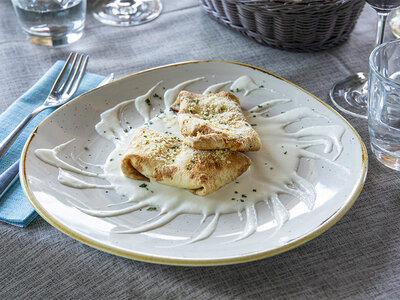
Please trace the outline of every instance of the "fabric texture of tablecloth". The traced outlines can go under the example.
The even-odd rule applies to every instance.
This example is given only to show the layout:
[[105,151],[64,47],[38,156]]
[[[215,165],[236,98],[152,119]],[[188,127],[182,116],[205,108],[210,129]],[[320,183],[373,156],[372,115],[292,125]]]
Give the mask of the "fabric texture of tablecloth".
[[[0,299],[80,299],[85,298],[108,299],[360,299],[398,299],[400,295],[400,187],[400,173],[388,169],[376,161],[369,149],[368,131],[365,120],[344,116],[360,134],[369,151],[369,172],[364,188],[357,201],[341,220],[325,233],[301,246],[279,255],[254,262],[222,267],[179,267],[150,264],[118,257],[89,247],[63,234],[39,217],[24,229],[0,223]],[[71,50],[89,53],[91,57],[88,71],[97,74],[115,73],[117,78],[145,69],[182,61],[205,59],[221,59],[245,63],[266,69],[300,86],[330,104],[328,92],[334,82],[350,74],[368,70],[368,56],[374,46],[376,26],[376,13],[367,5],[348,41],[333,49],[316,53],[298,53],[279,50],[261,45],[211,19],[199,6],[197,0],[162,0],[164,9],[160,17],[144,25],[124,28],[103,25],[92,17],[89,9],[84,36],[77,42],[66,47],[52,48],[41,47],[31,44],[21,31],[9,1],[0,1],[0,111],[3,111],[43,74],[55,60],[64,59]],[[387,28],[386,40],[394,38]]]

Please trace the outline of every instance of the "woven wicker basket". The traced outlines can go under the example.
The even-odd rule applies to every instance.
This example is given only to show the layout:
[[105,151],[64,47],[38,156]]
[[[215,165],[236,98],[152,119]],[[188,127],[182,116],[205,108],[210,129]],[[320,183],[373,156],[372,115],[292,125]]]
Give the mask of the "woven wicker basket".
[[306,52],[313,52],[328,49],[338,45],[346,40],[353,29],[364,5],[365,0],[266,0],[262,1],[246,0],[199,0],[201,5],[207,13],[220,22],[236,30],[262,44],[287,50]]

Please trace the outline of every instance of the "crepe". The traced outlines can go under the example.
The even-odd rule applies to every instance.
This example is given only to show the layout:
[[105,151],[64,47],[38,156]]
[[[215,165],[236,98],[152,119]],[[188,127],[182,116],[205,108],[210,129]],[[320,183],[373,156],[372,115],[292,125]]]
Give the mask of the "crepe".
[[257,133],[247,121],[242,112],[239,100],[236,96],[231,93],[223,91],[218,93],[203,95],[181,90],[176,100],[171,107],[173,110],[178,111],[178,122],[181,132],[184,137],[183,143],[193,148],[202,150],[229,149],[235,151],[258,151],[261,147],[261,141]]
[[252,161],[245,155],[239,152],[227,150],[204,151],[194,149],[182,143],[180,139],[171,135],[161,134],[151,129],[144,127],[139,127],[135,132],[128,148],[121,162],[121,170],[125,176],[133,179],[149,181],[151,179],[160,183],[190,190],[195,194],[201,196],[207,195],[217,190],[221,187],[235,179],[247,170]]

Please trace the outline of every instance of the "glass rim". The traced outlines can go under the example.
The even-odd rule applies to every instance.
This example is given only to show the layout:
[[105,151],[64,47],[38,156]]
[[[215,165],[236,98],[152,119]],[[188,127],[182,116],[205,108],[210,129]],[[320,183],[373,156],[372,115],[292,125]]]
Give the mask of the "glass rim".
[[374,59],[379,51],[382,51],[382,49],[386,48],[388,45],[397,44],[400,46],[400,39],[396,39],[394,40],[388,41],[381,44],[376,47],[371,53],[369,59],[369,63],[370,71],[372,70],[376,76],[380,78],[383,81],[387,82],[400,88],[400,83],[382,75],[378,70],[375,63]]

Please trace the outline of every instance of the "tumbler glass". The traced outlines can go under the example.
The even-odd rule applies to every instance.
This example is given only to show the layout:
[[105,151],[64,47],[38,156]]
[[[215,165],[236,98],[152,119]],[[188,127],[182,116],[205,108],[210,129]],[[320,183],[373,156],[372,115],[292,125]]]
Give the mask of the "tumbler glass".
[[379,161],[390,168],[400,171],[400,40],[396,40],[379,45],[371,54],[369,62],[370,66],[369,71],[368,122],[371,146],[373,152]]
[[28,36],[31,41],[37,44],[48,46],[55,46],[68,44],[77,41],[82,36],[85,23],[86,7],[86,0],[12,0],[13,5],[19,22],[22,28]]

